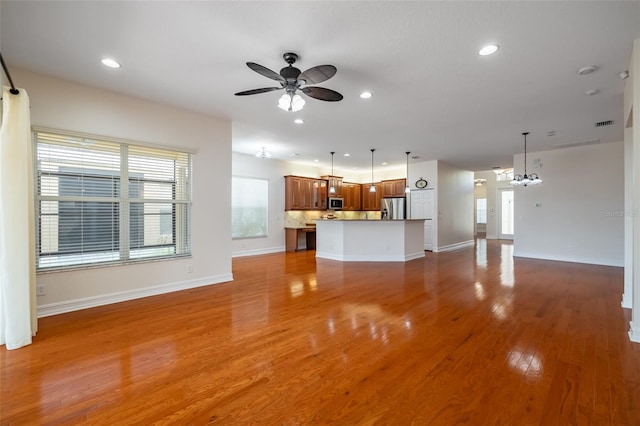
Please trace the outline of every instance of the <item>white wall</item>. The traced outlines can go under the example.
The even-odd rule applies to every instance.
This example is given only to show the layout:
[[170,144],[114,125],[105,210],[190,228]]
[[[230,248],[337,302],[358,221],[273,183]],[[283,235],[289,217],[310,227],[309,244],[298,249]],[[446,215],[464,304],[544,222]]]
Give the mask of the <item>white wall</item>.
[[[285,251],[284,217],[285,201],[285,190],[284,175],[293,175],[319,178],[322,174],[330,173],[324,169],[281,161],[273,159],[264,159],[242,154],[232,153],[233,162],[232,167],[233,176],[267,179],[269,181],[268,188],[268,236],[264,238],[237,239],[232,241],[232,252],[234,256],[243,256]],[[231,234],[228,229],[226,234]]]
[[442,161],[438,161],[438,170],[437,215],[438,219],[437,228],[437,251],[443,251],[474,243],[474,172],[458,169]]
[[[624,213],[623,176],[623,142],[596,145],[541,152],[527,156],[541,160],[542,167],[536,171],[544,181],[541,185],[515,188],[515,223],[514,256],[619,266],[623,266],[624,252],[623,217]],[[523,154],[514,155],[514,164],[523,164]]]
[[38,297],[39,315],[47,315],[175,290],[231,280],[230,195],[231,169],[231,125],[229,121],[182,110],[22,70],[12,69],[12,78],[28,91],[31,103],[31,125],[181,148],[195,149],[196,153],[193,158],[192,256],[188,258],[135,264],[123,266],[97,267],[74,271],[39,273],[36,284],[45,286],[46,295]]
[[[270,159],[264,159],[237,153],[232,153],[233,162],[232,169],[233,176],[247,177],[267,179],[269,183],[268,188],[268,236],[264,238],[237,239],[232,241],[232,250],[233,256],[244,256],[285,251],[285,237],[284,233],[285,221],[285,192],[284,175],[294,175],[315,178],[330,174],[330,169]],[[334,174],[343,177],[345,181],[359,183],[368,183],[371,179],[370,171],[357,173],[334,168]],[[381,167],[379,173],[376,169],[373,178],[377,181],[384,179],[405,178],[406,168],[385,169]],[[310,216],[318,217],[325,212],[309,212]],[[347,212],[337,212],[338,216]],[[348,212],[352,217],[356,212]]]

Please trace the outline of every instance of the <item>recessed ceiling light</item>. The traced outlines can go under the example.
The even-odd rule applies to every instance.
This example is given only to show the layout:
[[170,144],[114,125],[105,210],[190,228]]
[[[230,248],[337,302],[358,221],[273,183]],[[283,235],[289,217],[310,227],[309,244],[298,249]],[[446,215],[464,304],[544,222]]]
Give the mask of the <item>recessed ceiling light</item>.
[[344,155],[345,157],[349,157],[351,155],[349,153],[345,153]]
[[490,55],[496,52],[500,48],[498,47],[500,46],[491,44],[492,45],[487,45],[481,48],[478,52],[479,55],[484,56]]
[[103,65],[104,65],[111,68],[119,68],[122,66],[118,62],[112,59],[108,58],[103,58],[101,61]]
[[295,119],[294,122],[294,123],[298,124],[302,124],[305,122],[302,119],[298,118],[299,119]]
[[317,163],[318,161],[319,163],[319,159],[314,159],[313,161]]
[[585,75],[590,74],[594,72],[598,69],[597,66],[591,65],[580,68],[578,71],[577,71],[579,75]]
[[590,89],[585,92],[585,93],[590,96],[593,96],[599,93],[599,89]]
[[382,162],[381,165],[388,165],[388,163],[386,162]]
[[360,96],[362,99],[368,99],[372,97],[372,93],[368,91],[365,91],[361,93]]

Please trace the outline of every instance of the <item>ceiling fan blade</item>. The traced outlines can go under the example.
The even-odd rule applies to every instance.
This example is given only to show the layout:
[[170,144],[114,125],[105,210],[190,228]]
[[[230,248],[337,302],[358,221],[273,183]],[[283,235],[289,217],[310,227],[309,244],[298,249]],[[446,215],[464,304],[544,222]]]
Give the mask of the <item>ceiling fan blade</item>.
[[344,96],[335,91],[321,87],[305,87],[300,90],[306,95],[316,99],[333,102],[342,100]]
[[268,92],[276,90],[280,90],[284,88],[282,87],[269,87],[267,88],[262,88],[249,90],[236,93],[234,94],[237,96],[242,96],[251,95]]
[[285,82],[284,78],[277,73],[263,66],[256,63],[250,62],[246,62],[247,66],[254,71],[268,78],[278,81]]
[[331,78],[336,74],[337,70],[335,66],[331,65],[321,65],[309,69],[303,72],[298,78],[298,80],[304,80],[308,84],[315,84],[323,82]]

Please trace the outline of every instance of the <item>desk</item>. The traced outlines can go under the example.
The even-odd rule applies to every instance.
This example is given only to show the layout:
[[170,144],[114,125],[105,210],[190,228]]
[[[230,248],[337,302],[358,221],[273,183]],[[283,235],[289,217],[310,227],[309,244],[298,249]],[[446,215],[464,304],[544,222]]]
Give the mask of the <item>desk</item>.
[[[310,250],[316,250],[316,231],[315,227],[305,227],[303,228],[285,228],[285,235],[286,251],[293,251],[305,249]],[[305,237],[306,246],[301,248],[299,243],[301,235],[304,235]]]

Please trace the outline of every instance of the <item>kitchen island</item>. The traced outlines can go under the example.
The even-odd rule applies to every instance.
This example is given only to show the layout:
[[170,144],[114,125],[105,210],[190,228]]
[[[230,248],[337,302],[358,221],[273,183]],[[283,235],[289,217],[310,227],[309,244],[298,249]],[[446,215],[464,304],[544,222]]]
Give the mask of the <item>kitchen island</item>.
[[353,220],[319,219],[316,222],[316,257],[342,261],[398,261],[402,262],[424,257],[424,219],[390,220]]

